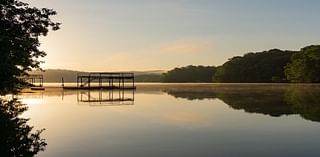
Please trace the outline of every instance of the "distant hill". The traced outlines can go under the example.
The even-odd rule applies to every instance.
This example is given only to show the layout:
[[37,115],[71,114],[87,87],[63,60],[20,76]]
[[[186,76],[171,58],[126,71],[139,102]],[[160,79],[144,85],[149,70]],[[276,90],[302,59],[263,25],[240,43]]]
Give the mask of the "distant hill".
[[59,69],[48,69],[43,72],[41,71],[33,71],[29,73],[32,74],[42,74],[44,77],[44,82],[61,82],[62,77],[63,77],[65,82],[76,82],[77,77],[77,73],[82,72],[80,71],[67,70]]
[[[52,83],[53,82],[61,82],[62,76],[65,82],[76,82],[77,77],[77,73],[81,72],[85,72],[83,71],[79,71],[60,69],[46,69],[45,72],[39,71],[33,71],[28,74],[42,74],[44,77],[44,82]],[[152,71],[126,71],[129,72],[133,72],[135,75],[135,81],[138,82],[162,82],[162,74],[166,72],[162,70],[154,70]]]

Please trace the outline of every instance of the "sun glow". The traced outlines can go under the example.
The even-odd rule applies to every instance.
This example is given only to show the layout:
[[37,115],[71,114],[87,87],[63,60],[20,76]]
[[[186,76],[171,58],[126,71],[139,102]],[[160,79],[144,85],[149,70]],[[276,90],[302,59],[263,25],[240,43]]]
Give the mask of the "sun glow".
[[23,98],[25,99],[21,99],[21,101],[23,104],[30,105],[40,105],[44,103],[43,99],[37,98]]

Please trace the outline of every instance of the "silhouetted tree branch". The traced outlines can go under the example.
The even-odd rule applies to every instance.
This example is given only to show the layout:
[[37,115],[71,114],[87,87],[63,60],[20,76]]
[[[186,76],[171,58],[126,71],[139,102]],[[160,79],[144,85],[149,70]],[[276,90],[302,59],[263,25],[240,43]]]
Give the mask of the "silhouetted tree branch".
[[2,94],[8,92],[16,91],[26,84],[19,77],[27,74],[26,72],[34,68],[40,68],[41,61],[37,60],[47,54],[39,49],[40,44],[39,39],[40,36],[46,36],[51,28],[53,30],[58,30],[60,23],[53,22],[50,17],[57,14],[53,9],[31,7],[26,3],[24,3],[19,0],[1,0],[0,3],[0,64],[0,91]]
[[19,102],[15,99],[10,101],[7,101],[0,99],[0,141],[1,145],[0,150],[0,156],[7,157],[15,156],[16,157],[20,156],[27,157],[35,156],[39,151],[43,151],[47,144],[44,139],[41,138],[40,135],[45,129],[35,131],[37,132],[32,132],[33,128],[27,124],[28,119],[18,117],[27,110],[27,107]]

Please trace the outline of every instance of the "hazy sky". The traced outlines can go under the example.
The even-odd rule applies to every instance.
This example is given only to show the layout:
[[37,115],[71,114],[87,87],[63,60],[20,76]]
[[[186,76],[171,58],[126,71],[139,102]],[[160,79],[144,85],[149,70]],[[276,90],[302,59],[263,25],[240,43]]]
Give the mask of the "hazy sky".
[[162,69],[166,70],[179,66],[192,65],[220,65],[235,55],[242,55],[246,53],[276,48],[296,50],[310,44],[319,44],[320,38],[320,22],[319,18],[320,12],[320,0],[314,0],[24,0],[34,6],[54,8],[59,14],[53,19],[62,23],[62,29],[56,32],[52,32],[46,37],[42,39],[42,48],[48,53],[43,68],[58,68],[95,71],[141,70]]

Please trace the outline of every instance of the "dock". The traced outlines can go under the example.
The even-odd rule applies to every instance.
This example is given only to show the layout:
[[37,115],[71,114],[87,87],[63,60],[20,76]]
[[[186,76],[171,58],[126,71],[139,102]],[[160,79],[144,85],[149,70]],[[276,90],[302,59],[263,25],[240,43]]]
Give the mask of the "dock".
[[136,89],[134,79],[134,73],[126,73],[116,72],[118,73],[112,72],[92,72],[88,73],[78,73],[77,76],[77,86],[73,87],[63,86],[63,89],[107,89],[111,90],[112,89],[131,90]]
[[43,75],[27,75],[29,76],[25,76],[24,78],[27,82],[31,84],[31,88],[29,89],[34,90],[45,90],[45,88],[43,86]]

